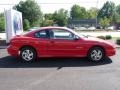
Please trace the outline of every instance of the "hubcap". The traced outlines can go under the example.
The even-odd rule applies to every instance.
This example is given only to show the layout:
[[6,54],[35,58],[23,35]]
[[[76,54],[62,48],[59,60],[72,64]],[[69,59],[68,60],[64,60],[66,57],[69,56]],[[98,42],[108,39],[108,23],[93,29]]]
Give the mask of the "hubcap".
[[27,61],[29,61],[33,59],[33,52],[30,50],[24,50],[22,53],[22,58]]
[[101,50],[94,50],[91,52],[91,56],[92,60],[97,61],[98,61],[102,58],[102,54],[103,55]]

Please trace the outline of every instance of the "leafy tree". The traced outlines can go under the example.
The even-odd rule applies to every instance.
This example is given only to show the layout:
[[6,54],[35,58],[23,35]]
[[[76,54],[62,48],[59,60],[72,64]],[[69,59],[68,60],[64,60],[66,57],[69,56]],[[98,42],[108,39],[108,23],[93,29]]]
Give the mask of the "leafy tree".
[[53,14],[51,13],[47,14],[44,15],[45,20],[52,20],[53,18]]
[[116,13],[114,18],[114,22],[120,22],[120,15],[117,13]]
[[45,20],[43,21],[41,26],[53,26],[54,23],[53,20]]
[[15,6],[13,8],[21,12],[22,12],[23,17],[23,21],[25,19],[28,19],[29,23],[30,21],[30,26],[38,26],[42,20],[42,13],[38,4],[33,0],[28,0],[24,1],[20,1],[19,4],[18,4]]
[[67,24],[68,12],[65,10],[64,9],[60,9],[60,10],[54,12],[53,17],[54,22],[60,26],[65,26]]
[[120,22],[120,5],[116,6],[115,10],[114,17],[113,17],[115,22]]
[[23,22],[23,26],[24,30],[28,30],[30,28],[30,24],[28,20],[29,19],[24,19]]
[[104,30],[108,25],[109,27],[110,21],[111,20],[106,17],[100,19],[100,24],[103,28]]
[[94,7],[90,8],[87,12],[87,18],[90,19],[95,19],[97,17],[98,9]]
[[116,14],[117,12],[120,16],[120,4],[116,6]]
[[107,1],[103,6],[99,12],[98,14],[98,18],[104,18],[105,17],[110,19],[110,17],[111,19],[114,14],[115,4],[113,2],[109,1]]
[[44,14],[44,20],[42,22],[41,26],[53,26],[54,23],[53,18],[53,14],[51,13],[47,13],[49,14]]
[[53,14],[53,17],[54,23],[58,23],[57,22],[58,15],[56,10]]
[[85,19],[87,14],[86,9],[84,7],[80,7],[80,6],[75,4],[75,5],[72,6],[70,13],[70,17],[73,19]]
[[0,31],[4,31],[5,29],[5,23],[4,14],[2,12],[0,15]]

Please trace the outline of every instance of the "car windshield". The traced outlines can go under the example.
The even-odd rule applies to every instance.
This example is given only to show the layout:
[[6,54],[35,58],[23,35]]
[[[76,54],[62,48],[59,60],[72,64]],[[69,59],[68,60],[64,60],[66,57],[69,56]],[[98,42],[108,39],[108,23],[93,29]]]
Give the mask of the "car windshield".
[[88,36],[87,35],[79,34],[73,30],[68,28],[68,30],[75,34],[76,35],[83,38],[87,38]]

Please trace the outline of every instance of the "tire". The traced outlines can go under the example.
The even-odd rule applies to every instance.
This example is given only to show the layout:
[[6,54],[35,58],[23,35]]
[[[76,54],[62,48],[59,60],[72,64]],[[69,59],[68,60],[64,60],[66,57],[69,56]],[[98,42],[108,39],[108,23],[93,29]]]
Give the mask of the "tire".
[[36,52],[33,48],[29,47],[25,47],[21,49],[20,52],[20,57],[23,62],[32,62],[36,60],[37,56]]
[[90,49],[87,56],[89,59],[90,60],[96,62],[102,61],[105,57],[105,53],[103,49],[100,47],[94,47]]

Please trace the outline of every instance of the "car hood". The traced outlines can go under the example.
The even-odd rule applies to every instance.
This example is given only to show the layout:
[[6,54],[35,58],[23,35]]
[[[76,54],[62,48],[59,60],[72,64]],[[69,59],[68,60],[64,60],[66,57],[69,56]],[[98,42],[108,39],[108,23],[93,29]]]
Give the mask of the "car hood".
[[90,40],[90,42],[101,43],[110,44],[108,45],[114,46],[114,44],[109,42],[105,40],[94,37],[88,37],[84,39],[89,42]]

